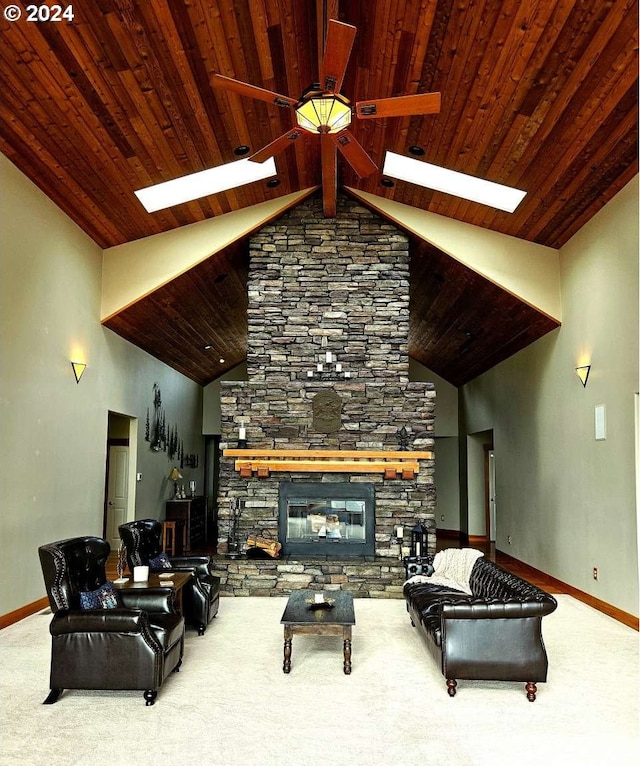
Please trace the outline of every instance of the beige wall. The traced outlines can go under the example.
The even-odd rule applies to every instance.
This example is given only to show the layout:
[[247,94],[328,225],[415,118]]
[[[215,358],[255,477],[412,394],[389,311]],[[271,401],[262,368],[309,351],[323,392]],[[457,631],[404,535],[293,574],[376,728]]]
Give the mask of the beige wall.
[[265,223],[305,198],[315,189],[311,188],[250,207],[106,249],[103,256],[102,294],[100,316],[103,321],[123,308],[155,290],[204,260],[221,251],[231,243],[255,230]]
[[[152,453],[144,439],[146,412],[151,405],[153,382],[160,386],[169,423],[178,422],[186,452],[199,452],[203,466],[203,442],[201,434],[202,388],[99,325],[102,252],[85,234],[1,154],[1,241],[0,323],[2,362],[0,372],[2,430],[0,468],[2,492],[0,578],[0,615],[42,598],[45,593],[37,552],[39,544],[87,533],[102,536],[108,411],[138,418],[136,469],[143,476],[136,486],[136,516],[159,516],[172,489],[166,479],[171,466],[165,453]],[[89,364],[80,383],[76,384],[69,361],[73,357]],[[185,478],[196,478],[201,486],[202,469],[184,472]]]
[[493,435],[490,430],[466,436],[467,459],[466,464],[468,495],[468,504],[467,533],[471,536],[489,536],[486,521],[486,493],[485,446],[492,444]]
[[352,194],[400,225],[405,231],[410,231],[527,303],[555,319],[562,320],[562,309],[558,252],[557,250],[422,210],[368,193],[351,189]]
[[460,531],[460,491],[459,468],[459,437],[435,437],[435,467],[434,478],[436,490],[436,508],[435,512],[437,529],[452,531]]
[[458,388],[449,383],[420,363],[410,357],[409,364],[409,380],[434,382],[436,390],[435,445],[435,467],[434,478],[436,490],[436,505],[435,514],[437,528],[452,531],[460,531],[460,526],[458,413]]
[[206,386],[203,391],[203,434],[208,435],[221,435],[221,406],[220,402],[221,388],[220,381],[227,380],[231,380],[236,381],[247,380],[247,366],[244,362],[235,367]]
[[[496,459],[497,513],[497,547],[519,559],[625,611],[638,616],[638,562],[634,435],[634,396],[638,389],[638,180],[637,176],[560,251],[563,306],[563,325],[459,390],[468,434],[493,428]],[[607,440],[594,440],[594,406],[604,403],[607,409]],[[592,368],[587,387],[583,388],[573,368],[590,360]],[[594,565],[601,571],[597,582],[591,577]]]
[[458,436],[458,389],[435,373],[414,359],[409,358],[409,381],[430,382],[434,383],[436,390],[436,411],[435,434],[438,437]]

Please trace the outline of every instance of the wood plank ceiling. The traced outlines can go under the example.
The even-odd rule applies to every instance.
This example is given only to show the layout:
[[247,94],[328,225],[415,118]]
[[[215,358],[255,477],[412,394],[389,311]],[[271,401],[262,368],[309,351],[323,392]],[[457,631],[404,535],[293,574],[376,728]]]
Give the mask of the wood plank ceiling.
[[[290,111],[210,87],[215,72],[296,98],[318,75],[318,51],[324,38],[316,19],[330,17],[355,25],[358,30],[342,90],[352,101],[432,91],[442,92],[441,114],[419,117],[353,121],[352,131],[380,168],[386,150],[409,155],[409,146],[421,147],[423,160],[528,191],[524,201],[512,215],[401,182],[385,188],[379,174],[360,181],[341,158],[338,162],[338,182],[429,211],[558,249],[637,173],[638,0],[190,0],[97,0],[75,4],[73,22],[0,22],[1,151],[102,247],[109,247],[239,209],[321,183],[319,141],[300,141],[276,157],[279,185],[274,189],[261,182],[147,215],[132,192],[138,188],[238,159],[233,150],[244,144],[255,152],[293,126]],[[458,386],[551,329],[555,324],[421,242],[412,244],[412,321],[410,354]],[[206,383],[243,358],[246,348],[246,243],[241,243],[132,306],[109,323],[114,330],[200,383]]]

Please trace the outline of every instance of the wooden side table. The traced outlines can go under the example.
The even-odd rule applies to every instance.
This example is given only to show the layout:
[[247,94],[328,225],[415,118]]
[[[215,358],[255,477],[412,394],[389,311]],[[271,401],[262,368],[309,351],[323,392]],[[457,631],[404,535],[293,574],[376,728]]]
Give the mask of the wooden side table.
[[180,521],[184,523],[186,539],[185,553],[190,553],[194,550],[203,550],[206,542],[206,499],[203,495],[192,498],[166,501],[165,517],[167,521]]
[[183,614],[182,596],[182,590],[185,584],[190,580],[192,576],[190,572],[168,571],[169,579],[173,584],[169,586],[160,577],[158,573],[154,573],[150,574],[148,580],[143,582],[134,582],[132,576],[124,583],[115,582],[115,587],[119,590],[124,590],[135,589],[144,590],[152,588],[167,587],[171,587],[175,593],[175,607],[178,612]]

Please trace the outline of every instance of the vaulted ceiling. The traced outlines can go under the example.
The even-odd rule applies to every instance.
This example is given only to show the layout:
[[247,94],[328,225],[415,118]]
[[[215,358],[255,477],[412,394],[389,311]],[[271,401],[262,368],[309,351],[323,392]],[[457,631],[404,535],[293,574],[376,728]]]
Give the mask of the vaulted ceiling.
[[[403,182],[383,187],[379,173],[361,181],[341,158],[338,162],[338,184],[558,249],[637,173],[638,0],[263,0],[94,0],[73,5],[73,21],[27,22],[25,2],[21,21],[0,21],[1,151],[101,246],[105,248],[233,211],[322,183],[320,153],[316,140],[299,141],[276,157],[278,187],[258,182],[149,215],[132,192],[148,185],[236,160],[235,148],[245,144],[254,153],[293,126],[290,110],[210,87],[211,75],[218,73],[296,98],[317,78],[327,18],[335,18],[358,27],[342,90],[352,101],[434,91],[443,94],[440,114],[355,121],[351,131],[380,168],[387,149],[408,156],[410,147],[421,147],[423,160],[525,190],[528,195],[512,215]],[[412,242],[412,355],[455,384],[463,383],[548,331],[555,323],[418,240]],[[203,384],[245,356],[246,242],[240,242],[116,316],[109,327]],[[221,342],[215,362],[202,354],[201,333],[215,334]],[[180,341],[170,341],[180,326]]]

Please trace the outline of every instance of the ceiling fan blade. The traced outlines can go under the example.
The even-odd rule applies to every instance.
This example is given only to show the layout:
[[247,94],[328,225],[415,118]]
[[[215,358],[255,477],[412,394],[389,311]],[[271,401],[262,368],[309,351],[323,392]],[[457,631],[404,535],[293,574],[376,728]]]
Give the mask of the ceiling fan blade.
[[321,156],[322,176],[323,198],[323,209],[325,217],[336,217],[337,186],[337,153],[335,145],[330,134],[321,134]]
[[298,129],[292,129],[276,139],[262,149],[250,156],[248,159],[253,162],[261,163],[274,156],[288,147],[303,135],[303,131]]
[[378,167],[361,145],[348,129],[346,129],[337,134],[332,134],[331,137],[338,148],[356,173],[360,178],[364,178],[379,170]]
[[441,106],[441,93],[431,93],[419,94],[356,102],[356,109],[357,117],[363,119],[404,116],[439,113]]
[[245,96],[275,104],[284,108],[294,107],[297,103],[295,99],[264,89],[218,74],[214,74],[210,80],[212,87],[228,90]]
[[324,91],[339,93],[341,88],[356,33],[356,27],[331,19],[329,21],[320,80],[321,87]]

